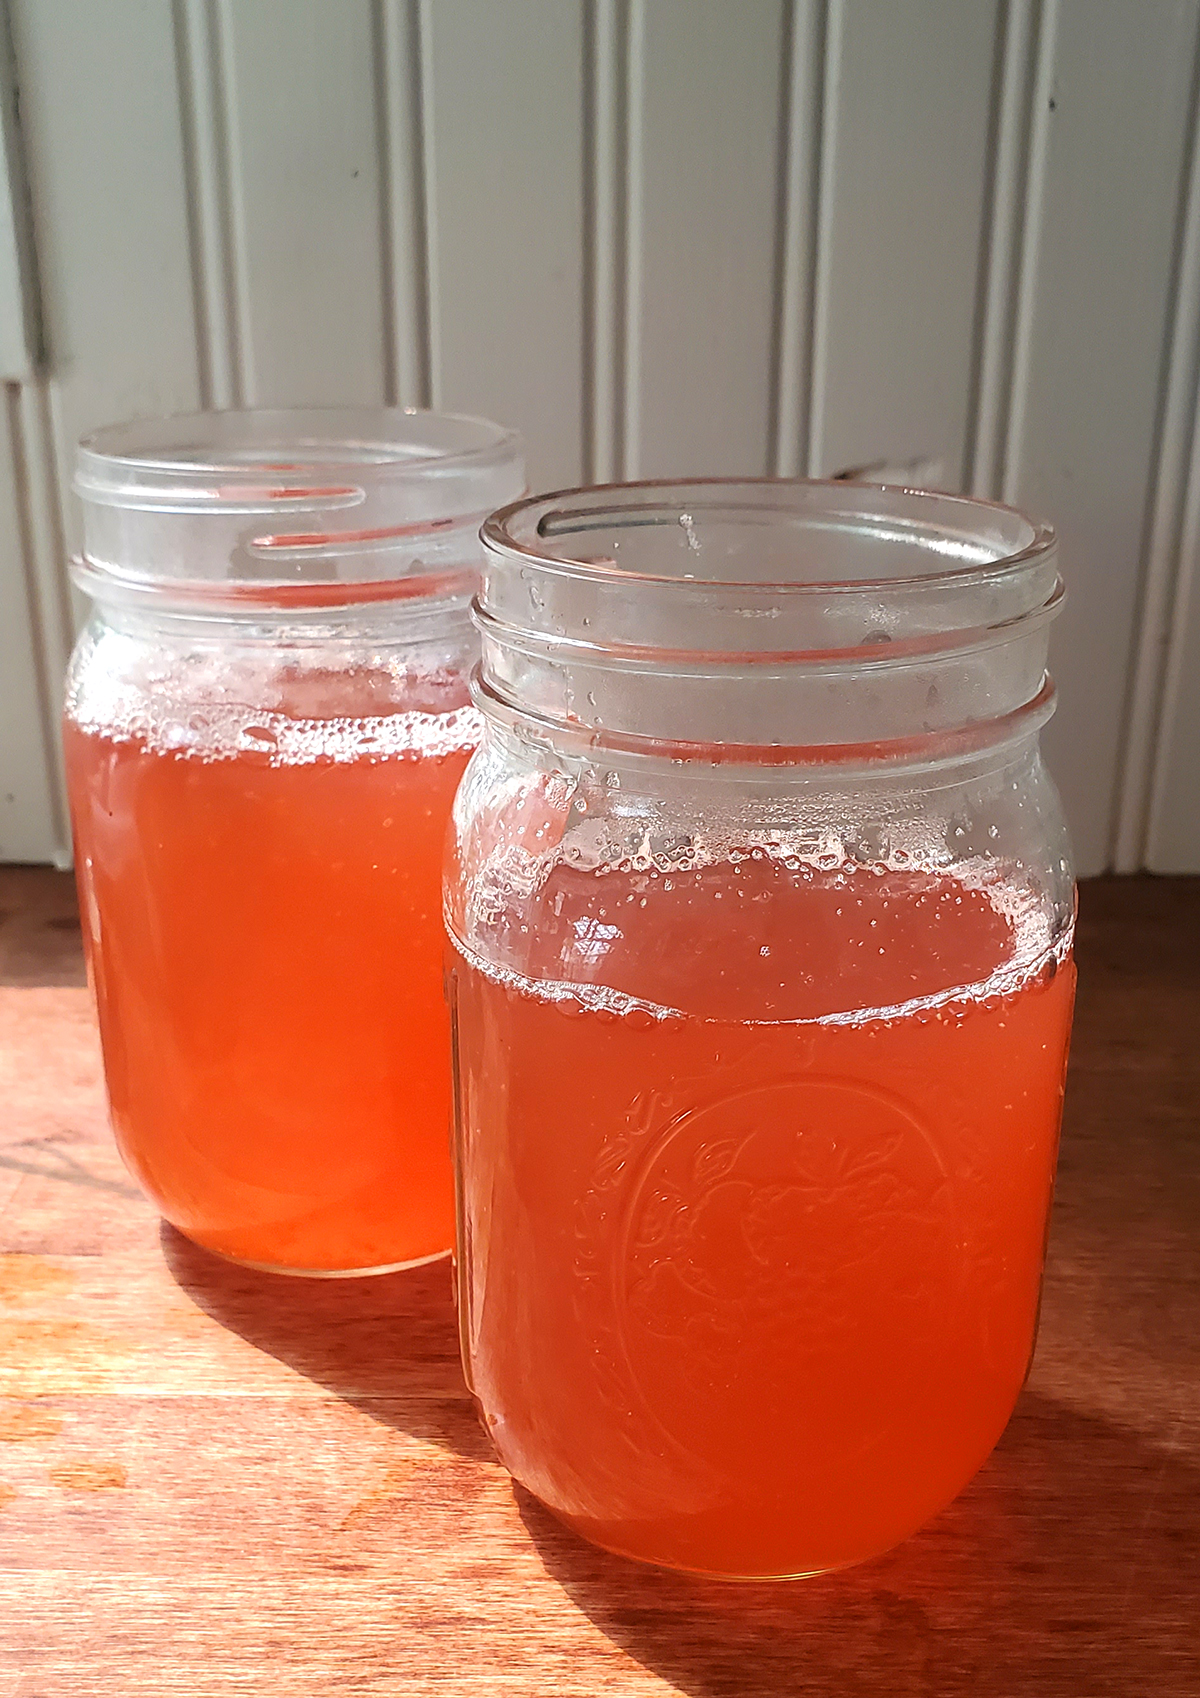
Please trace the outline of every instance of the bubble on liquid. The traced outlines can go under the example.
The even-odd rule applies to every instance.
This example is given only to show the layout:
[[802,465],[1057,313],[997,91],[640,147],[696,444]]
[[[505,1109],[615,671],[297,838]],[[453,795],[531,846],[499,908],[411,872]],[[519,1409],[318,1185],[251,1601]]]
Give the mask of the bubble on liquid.
[[[224,673],[212,673],[213,661],[200,679],[180,675],[189,669],[178,665],[156,683],[147,673],[135,680],[113,678],[74,689],[67,705],[68,718],[82,731],[119,744],[138,743],[146,753],[204,763],[226,762],[255,752],[273,767],[444,757],[474,749],[481,739],[483,716],[471,705],[454,705],[443,711],[407,708],[388,713],[319,717],[268,710],[246,703],[249,695],[280,696],[281,682],[269,675],[243,680],[236,691],[228,688]],[[424,681],[427,699],[462,689],[462,683],[445,674]],[[201,708],[175,698],[200,689],[209,697],[243,696],[243,700],[208,699]],[[387,675],[379,693],[402,693],[404,682]],[[334,692],[348,695],[357,682],[352,678],[333,682]]]
[[[734,878],[710,893],[713,901],[770,900],[772,892],[747,887],[748,859],[765,859],[793,873],[805,868],[823,873],[827,888],[846,891],[837,915],[858,914],[866,904],[854,887],[864,873],[879,877],[902,870],[909,876],[894,894],[886,885],[869,899],[872,910],[899,907],[901,893],[944,933],[970,893],[982,897],[1011,927],[1010,949],[1005,961],[985,983],[956,986],[886,1008],[845,1009],[784,1024],[856,1025],[918,1016],[958,1024],[988,996],[1006,998],[1029,983],[1035,973],[1052,973],[1069,958],[1073,927],[1047,905],[1044,891],[1026,876],[1020,862],[998,863],[992,855],[952,861],[946,843],[949,821],[912,821],[892,831],[892,842],[877,859],[826,875],[817,860],[832,847],[828,839],[771,829],[733,837],[729,832],[702,833],[694,824],[676,839],[684,849],[687,872],[725,864]],[[639,844],[639,853],[596,864],[596,872],[636,871],[653,876],[662,863],[658,837],[672,837],[659,815],[656,824],[640,823],[626,841]],[[689,1019],[682,1011],[656,1007],[611,986],[570,987],[590,1011],[601,1006],[620,1012],[634,1006],[648,1007],[656,1020]],[[647,906],[643,883],[639,889],[622,891],[617,898],[627,925],[631,908]],[[536,981],[526,983],[528,995],[556,1000],[563,992]],[[542,877],[550,865],[568,858],[561,844],[541,861]],[[929,889],[908,892],[915,874],[937,880]],[[504,977],[508,972],[482,966],[483,972]]]
[[[886,1007],[855,1009],[789,1021],[751,1020],[748,1025],[767,1027],[852,1027],[866,1025],[893,1026],[906,1021],[960,1025],[976,1010],[1003,1011],[1011,997],[1025,989],[1048,982],[1069,957],[1073,939],[1069,928],[1046,953],[1034,960],[1017,955],[982,982],[956,987]],[[452,940],[462,956],[486,978],[535,1001],[552,1003],[567,1017],[594,1016],[606,1025],[622,1020],[637,1028],[676,1032],[690,1025],[715,1023],[677,1009],[658,1005],[605,985],[538,981],[487,961],[456,937]]]
[[701,545],[692,514],[685,512],[679,515],[678,522],[684,534],[687,546],[691,552],[698,554],[701,550]]

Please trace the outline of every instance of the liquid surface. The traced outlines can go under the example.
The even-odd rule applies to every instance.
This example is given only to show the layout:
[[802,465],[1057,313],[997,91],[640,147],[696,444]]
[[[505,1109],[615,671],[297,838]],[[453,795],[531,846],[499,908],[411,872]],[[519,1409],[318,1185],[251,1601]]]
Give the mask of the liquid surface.
[[505,1464],[560,1516],[603,1546],[669,1566],[733,1576],[806,1574],[865,1559],[906,1537],[961,1490],[990,1452],[1009,1416],[1032,1351],[1073,993],[1074,969],[1062,953],[1023,958],[1022,926],[995,896],[940,875],[893,870],[825,873],[754,856],[671,875],[557,868],[521,908],[494,915],[480,945],[494,961],[525,956],[520,978],[459,951],[453,975],[459,1088],[461,1316],[474,1391]]
[[448,1031],[442,988],[441,857],[449,809],[476,730],[458,680],[397,699],[375,679],[300,678],[283,691],[279,712],[215,708],[175,722],[128,720],[110,727],[66,721],[65,738],[85,936],[97,1002],[114,1130],[126,1162],[166,1217],[199,1243],[240,1260],[296,1271],[350,1271],[420,1260],[449,1250],[453,1236]]

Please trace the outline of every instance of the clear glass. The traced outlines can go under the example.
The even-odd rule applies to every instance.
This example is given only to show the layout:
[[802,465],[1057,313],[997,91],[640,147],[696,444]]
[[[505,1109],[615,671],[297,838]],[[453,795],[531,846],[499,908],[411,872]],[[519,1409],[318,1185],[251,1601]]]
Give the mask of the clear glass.
[[478,522],[491,504],[522,489],[519,445],[486,422],[419,413],[207,414],[112,428],[82,444],[77,485],[85,510],[85,551],[74,575],[96,604],[70,665],[64,733],[79,889],[115,1136],[130,1169],[166,1218],[203,1246],[236,1260],[285,1272],[329,1275],[380,1271],[446,1254],[453,1238],[448,1031],[441,982],[440,867],[452,795],[480,728],[465,680],[478,650],[468,611],[479,568]]
[[985,1460],[1007,1422],[1032,1354],[1072,1006],[1074,889],[1064,823],[1036,743],[1054,699],[1045,670],[1048,624],[1061,599],[1051,534],[1004,508],[947,497],[819,484],[708,482],[577,491],[514,505],[487,523],[477,695],[486,730],[456,799],[446,897],[455,1054],[460,1320],[468,1381],[503,1461],[555,1514],[600,1545],[654,1563],[728,1578],[808,1575],[866,1559],[902,1540],[954,1497]]

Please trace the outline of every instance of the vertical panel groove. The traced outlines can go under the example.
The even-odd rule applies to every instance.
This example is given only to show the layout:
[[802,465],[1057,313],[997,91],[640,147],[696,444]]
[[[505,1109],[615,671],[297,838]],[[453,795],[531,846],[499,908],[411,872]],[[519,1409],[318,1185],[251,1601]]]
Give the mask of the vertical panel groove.
[[1142,599],[1119,784],[1113,858],[1117,872],[1140,871],[1149,853],[1166,781],[1167,730],[1179,699],[1182,676],[1185,617],[1200,534],[1200,415],[1197,408],[1197,387],[1200,380],[1200,39],[1198,35],[1192,86],[1185,169],[1182,182],[1171,318],[1163,360],[1161,413],[1143,560]]
[[1016,501],[1020,478],[1020,454],[1028,399],[1034,316],[1056,48],[1059,0],[1041,0],[1036,23],[1027,148],[1015,258],[1016,282],[1011,324],[1011,360],[1003,430],[995,436],[1001,458],[993,474],[995,492],[1008,503]]
[[12,456],[13,487],[16,497],[16,527],[24,589],[32,639],[32,661],[37,694],[37,722],[51,808],[53,834],[60,844],[65,840],[64,815],[60,794],[61,774],[59,769],[58,742],[51,712],[53,663],[53,609],[49,620],[36,567],[37,553],[33,533],[29,464],[24,440],[23,385],[8,383],[3,386]]
[[1006,0],[1001,11],[996,88],[989,152],[991,163],[982,247],[978,316],[962,483],[973,495],[998,497],[1003,480],[1002,447],[1006,438],[1012,379],[1012,355],[1023,237],[1028,206],[1031,112],[1038,37],[1036,0]]
[[821,111],[820,70],[824,55],[824,7],[816,0],[785,0],[783,52],[784,76],[781,101],[779,191],[777,215],[774,347],[769,412],[767,474],[783,478],[801,475],[808,461],[808,418],[804,402],[810,392],[817,209]]
[[32,199],[24,139],[20,125],[18,71],[10,8],[0,0],[0,172],[5,174],[8,182],[0,187],[0,193],[8,199],[9,232],[15,264],[10,273],[19,294],[19,348],[13,348],[13,358],[6,375],[13,380],[29,380],[45,365],[48,354],[43,316],[41,278],[39,270]]
[[597,484],[635,476],[639,446],[641,227],[642,124],[644,23],[640,0],[588,0],[585,22],[584,112],[584,342],[582,373],[584,403],[583,458],[587,480]]
[[627,0],[587,0],[584,37],[583,226],[583,316],[584,344],[582,366],[583,415],[582,430],[584,477],[592,484],[614,480],[620,460],[623,324],[624,113]]
[[227,408],[242,405],[245,395],[231,203],[231,173],[228,140],[228,106],[221,43],[221,20],[215,0],[174,0],[173,15],[196,331],[198,386],[203,407]]
[[405,287],[407,269],[404,251],[397,251],[400,230],[404,227],[403,209],[394,205],[404,167],[403,138],[394,135],[403,99],[397,55],[401,49],[399,21],[394,0],[371,0],[372,85],[375,108],[378,195],[381,325],[384,405],[397,406],[402,387],[401,364],[398,341],[405,304],[397,299],[397,291]]
[[826,0],[821,57],[816,206],[813,222],[813,246],[810,325],[808,334],[809,354],[809,388],[803,437],[806,445],[805,472],[808,477],[820,477],[823,462],[829,331],[831,310],[831,274],[836,165],[836,136],[844,18],[844,0]]
[[433,50],[433,0],[415,0],[415,118],[419,147],[420,198],[423,272],[422,285],[423,314],[422,339],[423,402],[430,407],[440,407],[442,379],[438,245],[434,111],[435,90]]
[[17,518],[35,648],[39,711],[56,841],[55,864],[66,868],[72,862],[59,729],[62,687],[72,644],[72,623],[67,585],[63,567],[66,556],[60,505],[62,494],[46,380],[7,387],[18,513]]
[[251,328],[253,320],[250,296],[240,133],[235,96],[236,67],[233,55],[234,32],[229,0],[205,0],[209,15],[212,120],[220,140],[221,226],[229,315],[232,371],[236,397],[234,406],[256,405],[258,388]]
[[1170,745],[1167,729],[1181,712],[1185,684],[1187,617],[1197,577],[1196,564],[1200,546],[1200,435],[1193,433],[1177,568],[1171,606],[1155,746],[1141,866],[1152,860],[1155,840],[1167,802]]
[[379,131],[381,256],[384,340],[386,365],[385,396],[390,405],[431,406],[430,265],[423,95],[421,10],[419,0],[375,0],[373,8],[376,98]]
[[622,172],[621,307],[621,391],[617,438],[614,455],[620,478],[631,479],[638,477],[641,454],[641,363],[645,69],[645,0],[625,0],[624,74]]

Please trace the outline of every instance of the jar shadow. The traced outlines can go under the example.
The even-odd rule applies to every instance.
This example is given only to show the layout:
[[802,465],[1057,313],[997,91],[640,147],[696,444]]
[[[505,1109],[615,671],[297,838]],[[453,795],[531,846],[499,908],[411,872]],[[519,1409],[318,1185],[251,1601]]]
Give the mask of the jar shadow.
[[494,1462],[494,1454],[477,1421],[461,1372],[449,1259],[395,1273],[356,1279],[318,1280],[261,1272],[224,1261],[201,1248],[164,1221],[160,1237],[166,1268],[191,1301],[214,1321],[379,1422],[474,1462]]
[[886,1557],[840,1574],[785,1584],[721,1584],[655,1570],[604,1553],[578,1539],[520,1487],[515,1488],[520,1513],[550,1575],[607,1638],[690,1698],[860,1698],[876,1693],[954,1698],[1061,1698],[1065,1694],[1194,1698],[1200,1687],[1200,1543],[1194,1534],[1200,1470],[1104,1422],[1027,1393],[994,1457],[970,1488],[927,1528]]

